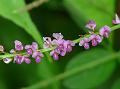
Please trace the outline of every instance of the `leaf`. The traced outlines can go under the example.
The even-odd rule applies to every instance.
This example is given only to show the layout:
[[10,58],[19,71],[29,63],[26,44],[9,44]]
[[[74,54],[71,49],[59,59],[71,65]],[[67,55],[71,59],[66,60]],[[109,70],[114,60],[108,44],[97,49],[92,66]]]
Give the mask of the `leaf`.
[[[99,65],[98,67],[90,69],[86,71],[84,71],[75,75],[75,76],[70,77],[64,80],[64,82],[63,82],[66,87],[70,89],[86,89],[93,88],[105,82],[111,75],[114,70],[115,66],[115,62],[112,61],[102,65]],[[103,57],[107,56],[111,54],[112,53],[105,50],[99,49],[93,49],[95,50],[91,50],[87,52],[81,53],[73,58],[68,64],[66,70],[67,71],[71,70],[78,67],[79,66],[85,65],[87,63],[97,60],[101,59]]]
[[[15,12],[26,5],[25,4],[24,0],[20,0],[18,4],[18,0],[9,0],[11,1],[5,0],[1,0],[0,3],[0,15],[3,16],[3,17],[8,19],[12,21],[19,26],[23,28],[24,28],[24,30],[32,36],[35,40],[36,41],[38,42],[41,47],[42,47],[43,43],[42,38],[39,33],[36,27],[32,21],[28,13],[29,12],[19,13]],[[47,58],[48,59],[50,60],[48,61],[52,61],[51,57],[47,54],[49,53],[45,53]]]
[[120,89],[120,79],[119,79],[116,81],[115,82],[113,85],[112,89]]
[[[25,4],[24,0],[18,0],[20,1],[16,0],[0,0],[0,15],[5,18],[10,20],[16,24],[21,27],[30,35],[36,40],[34,41],[37,41],[42,48],[43,40],[42,42],[42,38],[39,33],[36,27],[32,21],[28,13],[29,12],[19,13],[15,12],[26,5]],[[52,60],[50,56],[48,55],[50,54],[45,53],[47,58],[47,59],[51,61]],[[50,66],[49,68],[48,65],[44,65],[45,67],[49,69],[50,73],[51,71],[53,75],[54,74],[51,70]],[[9,31],[12,29],[7,30]],[[40,75],[39,75],[40,77],[42,76]],[[49,77],[51,77],[50,75]],[[38,68],[39,70],[39,67]],[[54,84],[53,85],[54,87]]]
[[[96,21],[99,27],[100,27],[106,24],[109,25],[111,25],[112,21],[112,18],[114,14],[115,2],[115,0],[98,0],[100,1],[96,0],[86,0],[88,1],[84,0],[64,0],[64,4],[71,16],[77,23],[77,24],[85,30],[85,26],[87,22],[87,21],[91,19]],[[106,6],[110,5],[109,6],[109,7]]]
[[20,1],[16,0],[1,0],[0,3],[0,15],[3,17],[8,19],[12,21],[16,24],[21,27],[29,34],[38,42],[41,47],[42,47],[42,38],[39,33],[36,27],[33,23],[32,20],[31,20],[29,15],[28,12],[20,13],[16,13],[16,10],[18,10],[23,7],[25,6],[24,0],[18,0]]

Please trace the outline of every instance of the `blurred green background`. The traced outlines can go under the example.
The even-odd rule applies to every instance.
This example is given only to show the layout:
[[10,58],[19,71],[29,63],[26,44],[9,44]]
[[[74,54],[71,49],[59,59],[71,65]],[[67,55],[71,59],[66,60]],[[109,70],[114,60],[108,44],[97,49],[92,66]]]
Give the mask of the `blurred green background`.
[[[37,64],[33,61],[30,65],[24,64],[18,65],[13,63],[5,64],[1,61],[0,64],[0,89],[38,89],[120,89],[120,59],[115,57],[116,53],[119,52],[120,46],[120,30],[116,30],[111,34],[109,39],[105,39],[99,46],[93,48],[92,46],[90,50],[85,50],[81,47],[78,46],[74,47],[73,51],[64,57],[60,57],[60,61],[55,61],[51,63],[47,60],[52,57],[48,56],[44,58],[42,63]],[[69,39],[73,40],[78,38],[80,34],[86,34],[87,30],[85,26],[88,20],[95,20],[97,24],[97,31],[102,26],[107,25],[112,26],[112,20],[117,12],[120,16],[120,0],[50,0],[36,8],[34,8],[28,12],[24,11],[18,12],[20,8],[25,8],[25,4],[31,3],[38,0],[0,0],[0,44],[4,45],[6,51],[8,51],[14,47],[14,40],[20,40],[24,44],[29,44],[33,41],[37,41],[42,46],[42,36],[50,36],[56,32],[61,32],[64,36],[65,39]],[[77,72],[71,75],[69,71],[76,68],[83,68],[83,71]],[[87,65],[91,69],[84,69]],[[70,74],[69,77],[63,75]],[[58,75],[63,76],[59,79]],[[98,63],[100,65],[93,66]],[[112,61],[106,61],[110,59]],[[61,75],[61,73],[65,73],[63,74]],[[44,82],[40,82],[44,80]],[[103,62],[102,64],[101,59]]]

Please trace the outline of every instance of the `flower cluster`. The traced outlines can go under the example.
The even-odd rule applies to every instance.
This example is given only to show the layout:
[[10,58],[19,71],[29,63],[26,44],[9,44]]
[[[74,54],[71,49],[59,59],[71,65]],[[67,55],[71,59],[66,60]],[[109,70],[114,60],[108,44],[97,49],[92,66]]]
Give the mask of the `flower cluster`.
[[42,38],[44,39],[44,47],[43,45],[44,48],[55,47],[55,49],[50,52],[50,55],[53,56],[54,59],[57,60],[59,59],[59,55],[64,56],[65,56],[65,55],[67,52],[71,52],[72,50],[72,46],[75,46],[75,43],[72,41],[63,39],[63,35],[60,33],[53,33],[53,38],[54,38],[52,41],[50,37],[46,37]]
[[[43,45],[43,49],[37,49],[39,48],[37,43],[33,41],[31,45],[27,45],[23,46],[23,45],[20,41],[16,40],[15,40],[14,44],[15,42],[15,48],[11,50],[10,49],[10,53],[6,53],[4,52],[4,48],[1,44],[0,47],[0,55],[2,55],[2,57],[0,57],[0,59],[2,58],[4,62],[5,63],[7,64],[11,62],[12,60],[14,63],[21,64],[24,62],[27,64],[30,64],[31,62],[30,58],[33,57],[31,58],[35,59],[36,64],[37,63],[40,63],[42,58],[44,57],[44,56],[42,52],[50,51],[50,55],[55,59],[53,60],[58,60],[59,58],[59,56],[65,56],[67,52],[68,53],[72,51],[72,47],[75,46],[76,43],[79,43],[79,46],[83,46],[85,49],[89,49],[91,45],[92,46],[96,46],[100,43],[102,42],[103,38],[108,38],[110,33],[112,32],[110,31],[112,31],[110,27],[106,25],[100,28],[99,32],[95,32],[97,31],[95,30],[97,25],[96,25],[95,21],[91,20],[86,24],[86,26],[85,27],[89,29],[89,34],[83,36],[83,35],[78,39],[73,41],[69,40],[67,40],[63,39],[63,35],[60,33],[53,33],[52,38],[50,37],[43,37],[44,44]],[[116,13],[115,19],[111,22],[114,24],[120,24],[120,20],[118,16],[117,15]],[[3,56],[6,55],[7,55],[7,57]],[[48,49],[50,50],[47,50]]]
[[[38,50],[38,44],[35,42],[32,43],[32,45],[27,45],[24,47],[22,43],[20,41],[16,40],[15,40],[14,44],[15,42],[15,49],[12,49],[10,52],[10,53],[15,55],[14,58],[13,62],[19,64],[23,63],[24,62],[28,64],[30,64],[31,63],[30,56],[34,58],[37,64],[38,63],[40,62],[42,57],[43,57],[43,54],[39,51]],[[6,63],[8,63],[12,61],[12,59],[10,58],[5,58],[3,61]],[[24,48],[26,52],[24,54],[20,54],[22,53],[23,50],[24,52]]]
[[96,46],[100,43],[102,42],[103,37],[108,38],[109,35],[111,31],[110,27],[106,25],[102,27],[99,31],[99,33],[96,33],[94,32],[96,27],[96,23],[94,21],[90,20],[87,24],[86,27],[91,30],[90,31],[89,33],[90,33],[89,37],[83,37],[81,41],[80,39],[79,46],[84,46],[85,49],[89,49],[90,48],[90,44],[91,42],[92,46]]
[[[44,57],[44,56],[40,50],[38,50],[38,44],[36,42],[32,42],[32,44],[31,45],[27,45],[23,46],[23,45],[20,41],[16,40],[15,41],[15,49],[11,49],[10,51],[10,55],[11,54],[15,55],[14,58],[8,58],[8,57],[3,59],[3,61],[7,64],[11,62],[13,60],[14,63],[21,64],[24,62],[28,64],[32,63],[31,62],[30,57],[34,58],[36,62],[37,63],[41,62],[42,57]],[[62,56],[66,56],[64,55],[68,52],[71,52],[72,50],[72,46],[75,46],[75,43],[72,41],[63,39],[63,35],[60,33],[53,33],[53,39],[54,37],[53,41],[50,37],[43,37],[44,43],[43,48],[45,49],[53,47],[55,48],[52,51],[51,49],[50,55],[53,56],[54,60],[58,60],[59,59],[59,55]],[[1,49],[2,50],[3,50],[3,46],[0,47]]]
[[33,42],[32,45],[26,45],[25,47],[27,54],[33,56],[31,57],[35,58],[36,63],[37,63],[41,62],[41,58],[45,56],[39,51],[38,50],[38,44],[35,42]]

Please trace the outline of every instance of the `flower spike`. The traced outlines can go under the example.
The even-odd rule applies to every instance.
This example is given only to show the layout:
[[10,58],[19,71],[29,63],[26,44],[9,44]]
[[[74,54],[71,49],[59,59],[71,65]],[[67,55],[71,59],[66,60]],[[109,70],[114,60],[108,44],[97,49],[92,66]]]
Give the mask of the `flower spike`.
[[[24,63],[29,64],[31,63],[31,59],[29,58],[33,58],[34,59],[36,63],[40,63],[42,60],[42,59],[44,56],[43,52],[45,52],[49,51],[50,55],[51,56],[52,56],[54,60],[59,60],[60,56],[64,56],[68,53],[72,51],[74,46],[78,43],[79,43],[79,46],[83,46],[86,49],[90,49],[90,46],[96,46],[102,42],[104,38],[108,38],[110,34],[113,29],[112,27],[112,29],[108,26],[106,25],[100,28],[99,32],[94,32],[95,28],[96,28],[96,24],[95,21],[91,20],[86,24],[86,26],[85,27],[89,29],[90,29],[90,30],[89,34],[85,35],[80,35],[79,39],[74,40],[72,41],[73,40],[68,40],[64,39],[64,36],[60,33],[53,33],[52,37],[43,37],[43,41],[44,41],[43,45],[43,49],[39,49],[39,47],[37,43],[36,42],[32,42],[32,44],[28,44],[24,46],[23,46],[22,42],[21,42],[17,40],[14,41],[15,45],[15,48],[10,50],[10,53],[8,53],[4,52],[4,48],[1,44],[0,47],[0,60],[3,60],[4,63],[8,64],[12,61],[17,64],[21,64]],[[117,15],[116,13],[116,17],[114,21],[113,19],[113,24],[120,24],[120,20],[118,16]],[[118,29],[119,26],[117,26],[113,30]]]

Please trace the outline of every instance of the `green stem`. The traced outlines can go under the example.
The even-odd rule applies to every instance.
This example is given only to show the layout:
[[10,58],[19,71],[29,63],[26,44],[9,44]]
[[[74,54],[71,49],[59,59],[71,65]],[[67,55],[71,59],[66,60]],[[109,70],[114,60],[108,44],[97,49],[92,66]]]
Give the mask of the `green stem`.
[[[7,53],[3,55],[0,55],[0,60],[1,60],[8,57],[8,58],[13,57],[17,54],[11,54]],[[42,52],[42,53],[50,51],[56,48],[57,47],[53,47],[49,48],[43,49],[38,50]],[[112,31],[117,30],[119,27],[120,29],[120,24],[119,24],[117,25],[116,25],[112,27],[111,28]],[[79,43],[82,38],[77,38],[79,39],[73,40],[73,42],[78,43]],[[91,35],[89,34],[88,34],[83,37],[89,37]],[[24,53],[23,53],[21,54],[26,54]],[[97,32],[96,34],[98,34]]]
[[111,28],[112,31],[116,30],[120,28],[120,24],[116,25],[112,27]]
[[34,85],[30,86],[26,88],[22,88],[25,89],[41,89],[39,88],[43,89],[43,87],[46,87],[51,84],[56,82],[56,81],[64,79],[74,75],[77,73],[83,72],[84,71],[95,67],[102,64],[112,61],[119,57],[120,57],[120,52],[116,52],[118,53],[114,53],[111,55],[109,55],[103,58],[101,58],[97,60],[87,63],[83,65],[70,70],[60,74],[52,78],[50,78],[46,80],[40,82]]
[[[0,60],[4,59],[5,58],[9,58],[13,57],[17,55],[20,55],[18,54],[11,54],[7,53],[4,55],[0,55]],[[26,53],[21,53],[21,55],[26,55]]]
[[[17,55],[20,55],[18,54],[11,54],[7,53],[3,55],[0,55],[0,60],[4,59],[5,58],[9,58],[13,57]],[[45,49],[37,50],[43,53],[46,52],[50,51],[56,48],[54,47],[49,48]],[[21,53],[21,55],[26,55],[26,53]]]

